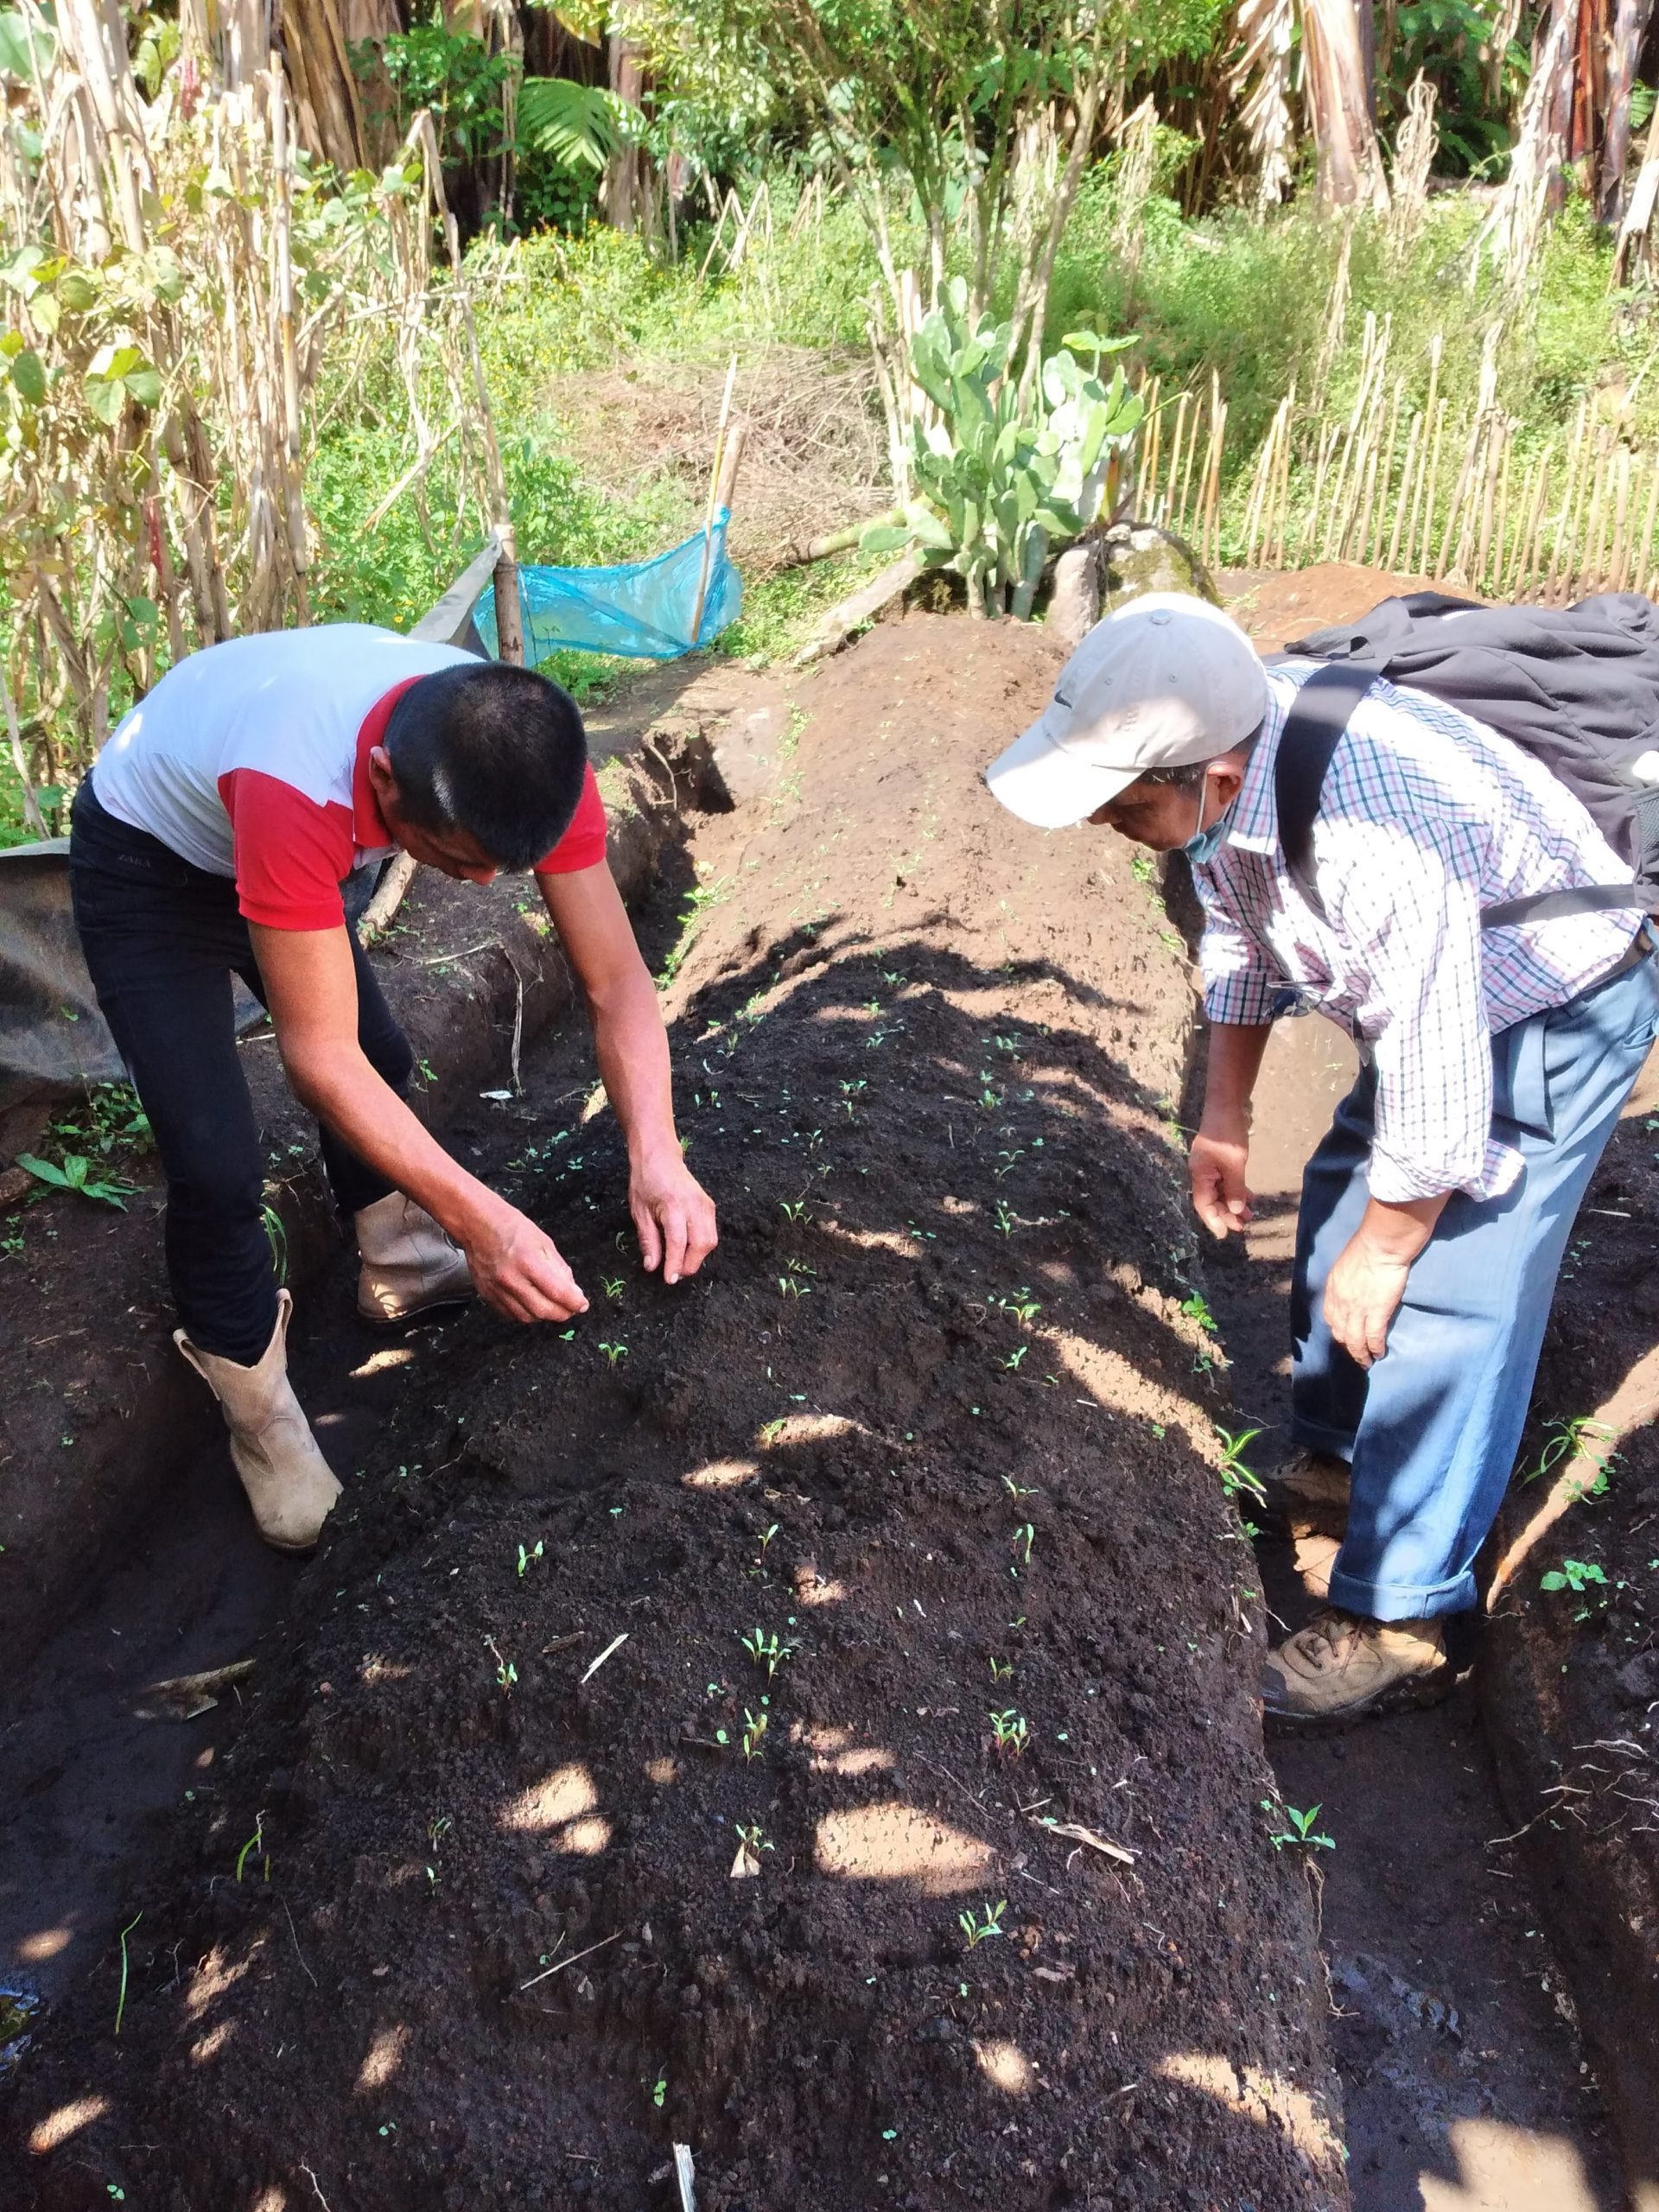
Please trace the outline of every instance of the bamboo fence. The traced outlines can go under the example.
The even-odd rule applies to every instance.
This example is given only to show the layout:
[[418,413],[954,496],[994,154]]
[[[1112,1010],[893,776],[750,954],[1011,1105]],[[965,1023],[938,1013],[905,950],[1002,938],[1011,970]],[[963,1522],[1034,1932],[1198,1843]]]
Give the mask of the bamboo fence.
[[1229,475],[1225,448],[1228,408],[1217,373],[1205,386],[1166,392],[1156,378],[1147,380],[1135,502],[1137,517],[1181,536],[1206,563],[1292,569],[1322,562],[1349,562],[1432,581],[1488,599],[1559,604],[1596,592],[1630,590],[1659,596],[1659,448],[1634,442],[1626,425],[1587,398],[1558,432],[1522,439],[1521,424],[1501,404],[1502,321],[1486,329],[1476,392],[1458,409],[1444,387],[1444,345],[1438,335],[1420,363],[1396,366],[1389,318],[1366,315],[1353,397],[1342,410],[1302,404],[1294,384],[1281,403],[1253,459]]

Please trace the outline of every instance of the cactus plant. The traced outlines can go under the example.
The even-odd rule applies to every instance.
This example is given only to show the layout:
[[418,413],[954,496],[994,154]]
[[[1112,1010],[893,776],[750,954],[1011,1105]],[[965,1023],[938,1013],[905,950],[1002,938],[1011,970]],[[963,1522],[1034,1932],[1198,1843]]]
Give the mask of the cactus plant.
[[1066,346],[1044,360],[1028,414],[1008,370],[1012,329],[985,315],[969,322],[966,284],[955,278],[945,284],[941,304],[921,322],[911,344],[912,376],[931,405],[914,427],[913,475],[918,492],[899,515],[869,525],[860,542],[867,552],[916,547],[925,566],[949,568],[965,577],[970,614],[1010,613],[1027,620],[1048,555],[1086,529],[1097,513],[1115,463],[1132,439],[1144,410],[1118,368],[1107,383],[1100,374],[1101,357],[1134,342],[1077,333],[1070,341],[1093,354],[1092,366],[1085,369]]

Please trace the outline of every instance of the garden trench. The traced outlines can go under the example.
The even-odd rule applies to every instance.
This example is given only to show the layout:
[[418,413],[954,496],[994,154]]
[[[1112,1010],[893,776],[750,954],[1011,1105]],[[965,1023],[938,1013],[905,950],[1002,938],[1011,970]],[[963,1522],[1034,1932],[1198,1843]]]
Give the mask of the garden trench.
[[[769,798],[698,821],[689,849],[698,891],[659,918],[684,1132],[722,1211],[722,1247],[702,1279],[671,1294],[641,1276],[625,1232],[619,1147],[574,1035],[525,1056],[524,1096],[463,1120],[483,1169],[552,1224],[594,1302],[575,1332],[522,1333],[480,1313],[391,1351],[400,1389],[322,1550],[265,1637],[242,1718],[127,1884],[106,1947],[57,2005],[12,2090],[10,2188],[47,2212],[112,2201],[182,2209],[672,2204],[671,2144],[691,2145],[703,2209],[956,2205],[1337,2208],[1348,2202],[1308,1888],[1295,1859],[1268,1846],[1255,1682],[1262,1636],[1253,1561],[1217,1480],[1214,1420],[1227,1403],[1189,1299],[1194,1249],[1169,1142],[1192,1001],[1182,945],[1116,840],[1025,838],[997,816],[978,780],[987,754],[1046,697],[1057,656],[1039,632],[923,617],[878,629],[800,690],[806,719]],[[787,1649],[771,1676],[744,1646],[755,1630]]]

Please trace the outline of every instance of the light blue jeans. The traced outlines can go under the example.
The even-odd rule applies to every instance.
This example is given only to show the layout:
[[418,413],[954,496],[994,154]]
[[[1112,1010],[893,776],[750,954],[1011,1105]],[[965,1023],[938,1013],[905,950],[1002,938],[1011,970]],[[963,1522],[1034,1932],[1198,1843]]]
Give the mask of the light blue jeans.
[[1325,1275],[1358,1224],[1365,1205],[1376,1077],[1365,1068],[1305,1172],[1292,1294],[1294,1442],[1351,1461],[1352,1487],[1348,1530],[1330,1578],[1330,1602],[1354,1613],[1392,1622],[1468,1610],[1478,1603],[1473,1563],[1497,1513],[1519,1444],[1558,1273],[1580,1201],[1659,1028],[1659,962],[1652,956],[1575,999],[1493,1036],[1496,1136],[1522,1153],[1523,1173],[1506,1195],[1484,1201],[1454,1193],[1412,1269],[1384,1358],[1365,1371],[1333,1342],[1321,1316]]

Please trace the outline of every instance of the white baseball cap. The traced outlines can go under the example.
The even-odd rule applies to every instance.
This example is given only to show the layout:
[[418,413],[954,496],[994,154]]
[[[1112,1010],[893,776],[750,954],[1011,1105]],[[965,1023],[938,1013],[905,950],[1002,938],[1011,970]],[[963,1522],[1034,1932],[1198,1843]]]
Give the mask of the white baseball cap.
[[986,778],[990,791],[1015,817],[1044,830],[1070,826],[1086,818],[1148,770],[1196,764],[1217,758],[1255,733],[1268,711],[1268,690],[1263,666],[1243,631],[1221,609],[1198,597],[1177,594],[1147,594],[1095,626],[1063,667],[1051,703],[1035,722],[990,765]]

